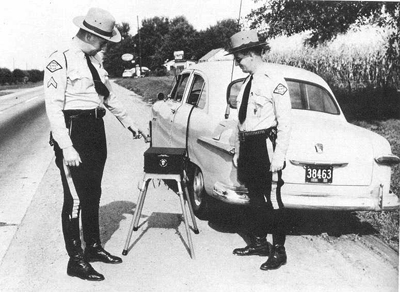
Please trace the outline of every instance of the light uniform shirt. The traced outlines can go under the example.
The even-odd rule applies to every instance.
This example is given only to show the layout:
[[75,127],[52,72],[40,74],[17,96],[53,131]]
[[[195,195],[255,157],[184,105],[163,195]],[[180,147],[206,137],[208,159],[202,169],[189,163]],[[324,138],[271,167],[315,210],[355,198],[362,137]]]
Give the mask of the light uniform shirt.
[[46,62],[44,77],[44,84],[46,111],[48,116],[53,137],[62,149],[73,145],[65,124],[63,110],[87,110],[94,109],[103,105],[112,112],[125,127],[132,127],[134,130],[136,127],[132,120],[128,117],[126,111],[112,90],[108,77],[108,73],[104,69],[99,55],[89,57],[91,62],[98,71],[101,81],[106,85],[110,92],[109,98],[105,98],[97,93],[95,89],[92,75],[88,66],[86,58],[82,49],[85,45],[82,41],[75,37],[67,48],[53,53]]
[[[275,152],[272,151],[272,144],[268,142],[268,146],[270,161],[275,161],[283,164],[289,144],[291,125],[291,103],[289,93],[289,89],[286,82],[283,77],[276,76],[276,73],[271,74],[268,69],[268,64],[264,62],[253,75],[248,104],[246,118],[243,124],[238,123],[237,131],[255,131],[272,127],[277,127],[277,136]],[[244,90],[250,78],[248,77],[242,86],[238,96],[237,108],[240,109],[242,99]],[[239,147],[239,140],[237,134],[236,149]],[[272,157],[270,153],[274,153]]]

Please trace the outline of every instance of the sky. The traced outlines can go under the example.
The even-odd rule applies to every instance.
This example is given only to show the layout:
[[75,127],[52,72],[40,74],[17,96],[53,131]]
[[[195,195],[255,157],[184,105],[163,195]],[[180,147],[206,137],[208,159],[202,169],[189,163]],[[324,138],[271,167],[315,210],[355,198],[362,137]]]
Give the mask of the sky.
[[250,13],[252,8],[256,8],[260,4],[255,4],[253,0],[111,0],[9,0],[2,2],[0,12],[0,33],[3,45],[0,51],[0,68],[29,70],[34,69],[42,70],[47,56],[54,51],[68,42],[76,33],[79,29],[72,23],[73,17],[86,15],[90,7],[100,7],[109,11],[115,18],[117,23],[128,22],[131,27],[131,35],[136,34],[138,24],[137,19],[141,20],[156,16],[172,18],[182,15],[186,17],[188,21],[198,31],[206,29],[221,20],[229,18],[238,19],[241,4],[241,18]]

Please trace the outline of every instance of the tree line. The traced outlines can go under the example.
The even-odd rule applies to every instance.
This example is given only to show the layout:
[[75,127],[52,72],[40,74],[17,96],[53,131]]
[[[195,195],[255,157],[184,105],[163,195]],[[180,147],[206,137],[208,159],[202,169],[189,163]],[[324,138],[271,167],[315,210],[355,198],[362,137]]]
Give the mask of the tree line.
[[283,35],[289,36],[304,32],[309,32],[309,36],[304,43],[304,47],[317,48],[323,45],[357,26],[368,24],[384,27],[392,31],[384,53],[386,59],[393,64],[390,74],[399,74],[400,62],[400,50],[399,46],[400,34],[400,2],[356,1],[309,1],[287,0],[252,0],[262,5],[254,10],[239,24],[238,20],[230,19],[223,20],[203,31],[196,31],[183,15],[172,19],[161,17],[155,17],[143,20],[137,33],[133,37],[130,33],[130,26],[127,22],[117,26],[123,37],[122,43],[110,44],[105,57],[105,66],[111,76],[120,76],[125,68],[133,67],[133,63],[122,61],[120,57],[124,53],[132,53],[135,57],[135,63],[148,67],[153,70],[159,68],[168,60],[173,59],[173,52],[182,50],[185,54],[185,59],[196,61],[214,48],[229,48],[229,40],[232,35],[242,29],[244,25],[253,29],[259,30],[261,38],[269,39]]
[[[262,38],[270,39],[282,35],[289,36],[304,32],[309,32],[309,36],[304,43],[304,48],[319,48],[336,38],[339,34],[343,34],[357,26],[369,24],[387,28],[391,33],[386,45],[385,50],[382,54],[386,64],[391,64],[384,73],[390,75],[391,80],[398,80],[400,75],[400,2],[364,1],[308,1],[286,0],[252,0],[260,4],[260,8],[254,10],[240,22],[235,19],[225,19],[202,31],[197,31],[183,15],[171,19],[164,17],[155,17],[142,20],[140,27],[135,35],[130,34],[131,27],[128,22],[116,25],[124,39],[119,43],[110,43],[104,57],[104,66],[112,77],[120,77],[124,69],[130,68],[137,64],[147,67],[156,72],[161,69],[165,62],[174,58],[173,51],[184,51],[184,58],[196,61],[213,49],[220,48],[229,48],[229,41],[231,36],[246,26],[259,31]],[[30,81],[36,80],[44,73],[33,70],[25,71],[16,69],[12,72],[4,68],[0,68],[0,83],[21,82],[28,77]],[[120,56],[125,53],[133,54],[135,63],[123,61]],[[131,23],[137,22],[134,15]]]
[[237,20],[231,19],[223,20],[203,31],[196,31],[184,16],[179,16],[172,19],[164,17],[155,17],[143,20],[138,31],[134,36],[130,35],[130,26],[127,22],[117,26],[123,38],[120,43],[114,44],[109,44],[104,61],[104,65],[111,76],[121,76],[123,70],[134,66],[131,62],[121,61],[121,54],[128,53],[134,55],[135,64],[147,67],[154,71],[160,70],[166,61],[174,58],[173,51],[184,51],[184,59],[196,61],[213,49],[228,46],[230,36],[239,31],[240,27]]
[[10,84],[8,85],[14,84],[31,82],[35,83],[43,80],[44,72],[44,71],[37,70],[35,69],[31,70],[27,70],[15,69],[12,71],[7,68],[0,68],[0,85]]

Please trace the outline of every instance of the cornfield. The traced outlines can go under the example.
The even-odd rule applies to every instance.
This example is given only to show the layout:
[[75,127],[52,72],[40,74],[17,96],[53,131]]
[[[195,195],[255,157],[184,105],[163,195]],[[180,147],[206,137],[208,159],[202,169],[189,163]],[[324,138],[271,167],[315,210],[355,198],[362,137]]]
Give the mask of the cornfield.
[[316,48],[306,47],[302,44],[302,39],[297,38],[290,46],[288,40],[271,41],[271,51],[265,55],[265,61],[285,64],[306,69],[319,75],[325,79],[332,88],[346,89],[349,93],[356,89],[365,88],[395,88],[400,89],[400,56],[399,43],[392,44],[397,54],[397,58],[387,54],[388,48],[388,37],[394,32],[390,30],[371,26],[367,26],[339,36],[334,40],[322,46]]

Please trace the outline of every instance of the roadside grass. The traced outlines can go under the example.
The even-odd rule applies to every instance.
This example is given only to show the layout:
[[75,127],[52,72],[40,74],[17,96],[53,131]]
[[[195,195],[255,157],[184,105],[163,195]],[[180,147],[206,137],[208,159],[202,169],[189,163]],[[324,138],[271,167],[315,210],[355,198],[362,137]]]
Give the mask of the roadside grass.
[[175,76],[161,76],[159,77],[155,77],[133,78],[119,78],[114,80],[115,83],[128,89],[143,97],[143,100],[149,103],[153,103],[157,100],[157,96],[160,92],[166,95],[171,91]]
[[[398,252],[399,248],[399,218],[400,210],[394,211],[385,211],[381,212],[365,211],[361,211],[353,212],[361,224],[370,224],[376,231],[376,235],[391,247]],[[145,101],[151,103],[155,102],[157,98],[157,94],[161,92],[167,95],[172,87],[174,76],[164,76],[162,77],[148,77],[135,79],[131,78],[125,79],[121,78],[114,80],[116,83],[142,96]],[[387,139],[391,145],[393,154],[400,156],[400,119],[373,120],[357,117],[357,120],[350,120],[351,123],[365,128],[375,132],[381,135]],[[400,166],[398,165],[392,168],[392,173],[391,190],[398,195],[400,194]],[[358,106],[352,106],[351,109],[356,109]],[[355,234],[356,238],[359,235]]]
[[[389,245],[398,252],[399,250],[399,230],[400,210],[394,211],[384,211],[380,212],[360,211],[356,212],[357,216],[361,222],[366,222],[372,225],[375,229],[379,231],[379,237],[385,241]],[[375,132],[388,140],[391,146],[393,154],[400,156],[400,119],[390,119],[388,120],[372,120],[368,121],[364,120],[355,120],[350,122],[354,124]],[[400,165],[392,166],[391,189],[395,194],[400,195]]]
[[31,83],[33,82],[29,82],[25,84],[20,84],[4,85],[0,85],[0,96],[6,95],[11,93],[14,91],[22,89],[26,89],[35,87],[39,86],[43,84],[43,82],[39,82]]

